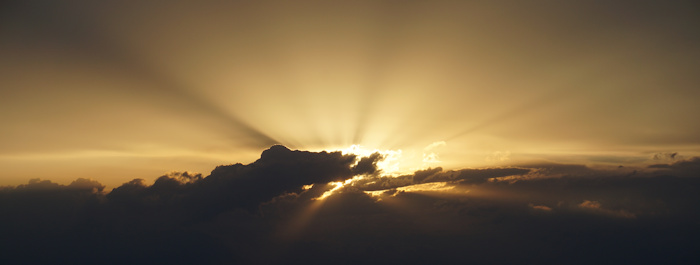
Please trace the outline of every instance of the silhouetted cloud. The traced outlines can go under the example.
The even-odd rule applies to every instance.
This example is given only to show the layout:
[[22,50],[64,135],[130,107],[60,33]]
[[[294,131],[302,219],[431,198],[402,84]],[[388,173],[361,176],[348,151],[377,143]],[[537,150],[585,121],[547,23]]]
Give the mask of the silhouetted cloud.
[[380,156],[376,153],[368,157],[360,158],[358,164],[353,166],[356,159],[355,155],[344,155],[339,152],[322,152],[318,153],[290,150],[283,146],[277,145],[263,152],[260,159],[248,165],[236,164],[216,167],[206,179],[184,173],[173,176],[163,176],[157,179],[153,185],[145,186],[141,180],[134,180],[114,189],[107,197],[112,204],[118,205],[122,204],[133,205],[126,208],[154,208],[148,212],[176,209],[175,211],[186,212],[182,221],[192,221],[210,218],[222,212],[236,208],[244,208],[254,213],[260,204],[287,193],[300,193],[305,185],[322,184],[337,181],[343,181],[359,174],[370,174],[376,171],[376,163]]
[[403,187],[418,184],[437,182],[446,182],[466,184],[476,184],[486,182],[488,179],[508,176],[521,175],[531,172],[531,169],[521,168],[496,168],[474,169],[466,169],[445,171],[440,167],[422,170],[418,170],[410,175],[402,175],[397,177],[389,176],[371,176],[355,182],[354,186],[359,189],[367,191],[391,189]]
[[[382,176],[375,164],[383,158],[378,153],[365,157],[329,152],[294,151],[282,146],[272,146],[254,163],[219,166],[207,176],[185,172],[174,172],[158,177],[151,186],[139,179],[129,181],[107,193],[101,183],[83,178],[64,186],[47,180],[32,180],[28,184],[0,189],[0,264],[72,263],[76,264],[109,263],[232,264],[328,263],[353,264],[359,263],[446,264],[582,264],[601,263],[692,264],[699,260],[694,241],[700,235],[696,228],[700,215],[697,205],[700,200],[697,158],[653,167],[631,174],[631,169],[602,170],[580,165],[543,164],[514,167],[450,170],[432,168],[397,177]],[[444,182],[451,190],[412,192],[401,187]],[[354,182],[338,189],[328,182],[344,181],[359,175]],[[332,189],[334,193],[321,201],[318,197]],[[370,195],[364,191],[387,190],[383,193]]]
[[659,160],[664,161],[673,161],[683,157],[678,155],[678,152],[670,152],[668,153],[657,153],[652,156],[652,160],[659,161]]
[[677,161],[673,163],[669,164],[654,164],[649,166],[649,168],[656,169],[662,169],[656,173],[665,174],[677,176],[696,177],[700,177],[700,158],[695,157],[687,160]]

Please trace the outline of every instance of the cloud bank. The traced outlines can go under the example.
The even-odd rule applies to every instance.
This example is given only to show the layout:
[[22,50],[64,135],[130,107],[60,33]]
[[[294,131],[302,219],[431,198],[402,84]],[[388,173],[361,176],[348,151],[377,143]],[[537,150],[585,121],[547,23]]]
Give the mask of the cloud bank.
[[[208,176],[177,171],[160,177],[151,186],[137,178],[106,193],[104,185],[92,180],[79,179],[65,186],[46,180],[32,180],[26,185],[0,188],[0,264],[126,264],[329,264],[398,264],[594,264],[693,264],[698,261],[697,246],[700,193],[700,158],[695,158],[636,169],[598,169],[580,165],[541,164],[512,167],[451,170],[432,168],[397,177],[384,176],[375,164],[383,158],[379,153],[364,157],[333,152],[294,151],[282,146],[273,146],[262,153],[260,159],[248,165],[235,164],[216,167]],[[334,194],[321,200],[321,195],[332,189]],[[431,191],[431,184],[444,188]],[[345,182],[343,187],[331,183]]]

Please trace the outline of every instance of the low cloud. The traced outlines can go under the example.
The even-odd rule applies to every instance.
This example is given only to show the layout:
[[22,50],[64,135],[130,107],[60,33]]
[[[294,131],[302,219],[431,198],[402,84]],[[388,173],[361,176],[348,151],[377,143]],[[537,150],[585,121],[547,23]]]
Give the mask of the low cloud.
[[616,211],[603,208],[600,202],[596,201],[583,200],[585,201],[578,205],[580,208],[588,210],[597,213],[609,215],[619,217],[629,218],[633,218],[637,216],[624,210],[620,210]]
[[673,176],[694,177],[699,177],[698,173],[700,172],[700,157],[694,157],[687,160],[678,161],[668,164],[653,164],[648,167],[652,169],[658,169],[655,174],[669,175]]
[[[0,188],[0,263],[5,264],[106,263],[241,264],[325,263],[332,259],[342,263],[390,263],[419,264],[432,263],[556,264],[612,262],[652,263],[673,260],[698,261],[692,238],[699,236],[695,228],[700,217],[698,207],[700,182],[697,158],[656,165],[632,174],[626,169],[601,170],[581,165],[542,164],[513,167],[450,170],[431,168],[396,177],[383,176],[375,164],[383,159],[379,153],[362,158],[341,153],[294,151],[282,146],[272,146],[254,163],[218,166],[208,176],[187,172],[172,172],[160,177],[150,186],[138,178],[128,182],[107,193],[101,183],[83,178],[64,186],[47,180],[32,180],[26,185]],[[410,187],[441,187],[428,193]],[[349,179],[356,180],[339,188],[328,183],[344,182]],[[316,199],[331,189],[338,189],[323,200]],[[518,181],[498,181],[512,177]],[[641,243],[647,251],[638,251]]]
[[683,156],[679,155],[678,152],[668,152],[666,153],[656,153],[653,155],[652,156],[652,160],[656,161],[660,161],[669,162],[675,161],[683,158]]
[[537,210],[546,211],[550,211],[553,209],[547,206],[541,205],[537,205],[529,204],[530,207]]
[[430,168],[416,171],[412,174],[408,175],[402,175],[397,177],[389,176],[373,176],[365,178],[359,181],[355,182],[354,187],[366,191],[392,189],[413,185],[436,182],[448,182],[454,184],[477,184],[486,182],[490,179],[508,176],[523,175],[531,172],[531,169],[521,168],[497,168],[471,169],[453,170],[445,171],[440,167],[435,168]]

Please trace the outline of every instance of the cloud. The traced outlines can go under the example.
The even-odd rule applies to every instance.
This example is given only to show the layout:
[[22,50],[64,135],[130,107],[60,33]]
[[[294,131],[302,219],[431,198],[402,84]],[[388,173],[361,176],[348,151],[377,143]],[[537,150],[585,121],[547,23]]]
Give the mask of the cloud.
[[483,183],[493,178],[497,178],[516,175],[523,175],[531,172],[531,169],[519,168],[487,168],[483,169],[466,169],[455,171],[449,171],[441,174],[437,174],[427,177],[423,182],[452,181],[458,181],[463,184],[476,184]]
[[669,152],[667,153],[656,153],[652,156],[652,160],[659,161],[674,161],[678,159],[682,159],[682,156],[678,155],[678,152]]
[[551,211],[552,209],[552,208],[547,206],[541,205],[537,205],[529,204],[530,207],[537,210],[546,211]]
[[424,148],[424,151],[428,152],[440,147],[446,146],[446,142],[444,141],[436,141],[438,142],[434,142]]
[[183,216],[205,219],[235,208],[243,208],[255,213],[260,204],[269,201],[278,196],[289,193],[301,193],[307,185],[344,181],[356,175],[371,174],[377,171],[376,164],[382,157],[377,153],[362,158],[353,166],[357,158],[353,155],[344,155],[340,152],[319,152],[293,151],[283,146],[277,145],[264,151],[258,160],[248,165],[236,164],[216,167],[208,177],[183,173],[165,175],[157,179],[153,185],[147,186],[140,180],[134,180],[114,189],[107,197],[114,204],[142,204],[138,206],[162,209],[178,208],[176,210],[188,212]]
[[439,156],[435,150],[446,145],[446,141],[440,141],[432,143],[424,148],[423,159],[422,161],[425,163],[436,163],[441,162]]
[[670,164],[653,164],[648,167],[654,169],[660,169],[655,173],[659,174],[663,174],[675,176],[693,177],[697,177],[700,170],[700,157],[694,157],[687,160],[676,161]]
[[385,158],[378,152],[366,157],[361,158],[357,164],[353,168],[353,173],[357,175],[366,174],[372,174],[377,172],[377,163]]
[[486,182],[490,179],[516,175],[522,175],[531,172],[531,169],[519,168],[495,168],[473,169],[451,170],[445,171],[441,167],[431,168],[416,171],[412,174],[408,175],[402,175],[397,177],[389,176],[370,176],[358,181],[353,186],[361,190],[370,191],[392,189],[413,185],[436,182],[449,182],[454,184],[458,183],[463,184],[477,184]]
[[502,162],[510,160],[511,151],[496,151],[491,155],[487,156],[485,160],[488,162]]
[[629,218],[633,218],[637,217],[635,215],[624,210],[615,211],[606,209],[603,208],[600,202],[596,201],[583,200],[585,201],[578,205],[581,208],[597,213],[605,214],[620,217]]
[[[624,262],[646,263],[698,261],[693,239],[700,235],[695,228],[700,217],[698,208],[700,177],[686,174],[697,169],[695,159],[649,168],[632,175],[626,170],[602,170],[580,165],[543,164],[514,167],[450,170],[431,168],[396,177],[382,176],[375,166],[382,158],[379,154],[361,157],[334,152],[311,152],[291,150],[283,146],[273,146],[261,154],[260,159],[247,165],[235,164],[216,167],[208,176],[187,172],[171,172],[160,177],[151,185],[140,179],[129,181],[107,193],[101,184],[93,180],[79,179],[67,185],[36,179],[24,185],[0,188],[0,264],[42,263],[89,264],[98,260],[115,264],[133,263],[212,264],[228,263],[257,264],[297,263],[322,264],[331,260],[341,263],[395,263],[414,264],[437,263],[550,264]],[[324,200],[313,200],[336,186],[327,183],[353,178],[356,182],[345,185]],[[451,190],[427,192],[411,190],[418,185],[443,185]],[[489,181],[510,176],[522,177],[517,181]],[[373,196],[364,191],[385,190]]]
[[601,204],[599,202],[595,201],[590,201],[586,200],[580,204],[579,203],[579,207],[591,209],[599,209],[601,208]]

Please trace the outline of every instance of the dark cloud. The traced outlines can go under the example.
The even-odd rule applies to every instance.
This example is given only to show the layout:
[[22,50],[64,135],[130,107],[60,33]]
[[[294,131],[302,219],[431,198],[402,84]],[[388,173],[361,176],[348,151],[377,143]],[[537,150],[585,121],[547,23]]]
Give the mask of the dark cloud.
[[446,182],[466,184],[477,184],[485,182],[489,179],[517,175],[523,175],[531,172],[531,169],[521,168],[496,168],[474,169],[466,169],[445,171],[440,167],[422,170],[418,170],[410,175],[402,175],[397,177],[387,176],[370,176],[354,183],[354,186],[361,190],[370,191],[393,189],[418,184],[437,182]]
[[652,159],[655,160],[674,160],[678,158],[679,157],[677,152],[673,152],[671,153],[657,153],[652,156]]
[[384,159],[384,155],[383,157],[380,153],[373,153],[373,154],[367,157],[365,157],[361,158],[357,164],[353,169],[354,173],[357,174],[372,174],[377,172],[377,162],[378,162]]
[[[375,165],[382,158],[378,153],[362,158],[340,153],[294,151],[282,146],[274,146],[262,153],[260,159],[248,165],[236,164],[217,167],[207,176],[185,172],[175,172],[159,177],[151,186],[136,178],[106,193],[102,184],[92,180],[79,179],[68,185],[33,179],[28,184],[0,189],[0,264],[168,263],[173,264],[325,264],[329,263],[410,264],[621,264],[695,264],[699,259],[695,242],[700,233],[696,227],[699,220],[700,184],[696,158],[629,174],[627,169],[601,170],[579,165],[535,165],[515,167],[451,170],[433,168],[397,177],[381,176]],[[446,192],[412,192],[395,188],[444,181],[455,188]],[[348,180],[359,174],[364,176],[352,185],[346,185],[321,201],[318,197],[336,187],[328,182]],[[370,195],[364,191],[387,189],[384,194]]]
[[[171,261],[178,263],[201,263],[191,259],[202,255],[233,258],[224,253],[215,253],[221,246],[213,237],[192,229],[193,225],[211,220],[222,213],[244,209],[251,214],[257,211],[261,204],[284,194],[300,193],[304,185],[316,184],[316,188],[306,191],[304,195],[315,193],[316,197],[330,188],[324,188],[328,182],[346,180],[358,174],[370,174],[376,172],[376,163],[381,157],[377,154],[359,159],[357,165],[353,166],[357,157],[340,153],[293,151],[281,146],[274,146],[262,153],[260,159],[248,165],[237,164],[216,167],[208,177],[185,172],[168,174],[160,177],[151,185],[146,185],[142,179],[135,179],[116,188],[107,194],[103,192],[104,186],[92,180],[79,179],[66,186],[46,181],[32,180],[29,184],[4,188],[0,193],[0,209],[4,225],[1,229],[8,235],[2,243],[6,252],[4,264],[24,263],[24,255],[36,250],[32,246],[52,247],[60,249],[62,254],[51,257],[39,256],[27,259],[27,263],[55,263],[61,261],[73,260],[79,263],[88,263],[88,257],[97,258],[95,253],[100,253],[123,250],[113,263],[130,263],[141,257],[156,257],[164,262]],[[55,241],[65,236],[77,249],[68,252]],[[92,252],[83,257],[74,252],[86,247]],[[82,240],[98,240],[94,244]],[[180,248],[185,252],[170,252]],[[47,243],[34,244],[40,241]]]
[[376,162],[379,157],[376,153],[369,157],[360,158],[358,164],[353,167],[356,159],[355,155],[344,155],[340,152],[322,152],[318,153],[290,150],[283,146],[277,145],[263,152],[260,159],[248,165],[236,164],[216,167],[206,179],[198,175],[193,176],[186,173],[162,176],[151,186],[146,186],[138,179],[114,189],[107,197],[111,203],[127,209],[142,208],[152,209],[147,212],[156,213],[163,210],[181,212],[182,221],[192,222],[212,217],[225,211],[237,208],[243,208],[254,213],[260,204],[271,200],[279,195],[302,192],[304,185],[321,184],[349,179],[358,174],[368,174],[376,172]]
[[695,157],[687,160],[677,161],[673,163],[669,164],[654,164],[649,166],[649,168],[656,169],[660,169],[656,174],[663,174],[677,176],[696,177],[700,177],[700,158]]
[[521,168],[488,168],[484,169],[462,169],[464,170],[446,172],[441,174],[440,173],[432,175],[423,180],[422,182],[430,182],[453,181],[461,181],[462,183],[477,184],[486,182],[488,179],[495,178],[518,175],[523,175],[528,173],[532,170]]

